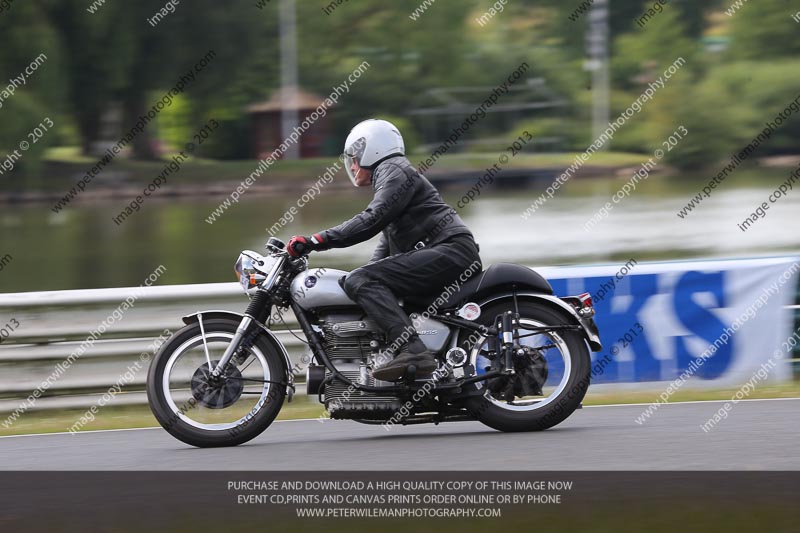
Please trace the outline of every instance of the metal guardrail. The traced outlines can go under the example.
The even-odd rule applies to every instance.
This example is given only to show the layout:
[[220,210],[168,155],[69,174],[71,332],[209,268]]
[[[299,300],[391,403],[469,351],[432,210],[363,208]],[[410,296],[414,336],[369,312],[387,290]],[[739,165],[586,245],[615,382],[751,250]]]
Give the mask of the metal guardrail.
[[[800,284],[799,282],[797,292],[795,298],[795,305],[790,306],[788,307],[794,311],[794,331],[800,331]],[[800,342],[794,348],[792,354],[792,361],[791,361],[794,379],[800,379]]]
[[[55,380],[29,410],[56,408],[85,408],[94,404],[115,384],[166,329],[175,331],[184,326],[180,317],[207,309],[223,309],[242,313],[249,303],[238,282],[188,285],[38,292],[0,295],[0,313],[5,323],[13,319],[20,325],[0,344],[0,412],[13,412],[51,375],[59,363],[63,363],[87,338],[91,331],[99,331],[100,325],[111,318],[112,323],[86,351]],[[147,365],[142,365],[130,382],[126,382],[112,402],[118,404],[146,403],[145,386]],[[306,348],[304,344],[281,326],[275,333],[287,348],[293,361],[299,361]],[[111,316],[134,293],[136,297],[131,308],[122,310],[119,320]],[[297,324],[289,311],[284,317],[290,328]]]

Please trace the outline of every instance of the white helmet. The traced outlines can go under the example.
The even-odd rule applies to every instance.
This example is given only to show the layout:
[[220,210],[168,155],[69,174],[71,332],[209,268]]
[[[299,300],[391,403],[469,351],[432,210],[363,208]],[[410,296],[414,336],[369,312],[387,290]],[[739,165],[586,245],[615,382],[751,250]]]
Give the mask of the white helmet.
[[397,128],[388,121],[377,119],[367,119],[353,127],[345,142],[343,158],[349,178],[356,185],[355,176],[351,169],[353,160],[357,161],[360,167],[369,168],[386,158],[395,155],[406,155],[402,136]]

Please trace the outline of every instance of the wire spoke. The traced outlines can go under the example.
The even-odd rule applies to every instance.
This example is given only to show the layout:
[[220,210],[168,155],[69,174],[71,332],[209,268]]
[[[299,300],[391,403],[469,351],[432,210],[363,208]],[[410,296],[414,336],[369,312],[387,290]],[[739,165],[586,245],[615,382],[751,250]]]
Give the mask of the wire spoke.
[[254,361],[255,363],[256,358],[251,355],[248,357],[252,357],[252,358],[248,364],[243,368],[238,371],[241,372],[239,373],[244,374],[244,372]]
[[557,348],[558,346],[554,344],[550,344],[546,345],[533,347],[530,347],[531,349],[539,351],[545,350],[553,348]]

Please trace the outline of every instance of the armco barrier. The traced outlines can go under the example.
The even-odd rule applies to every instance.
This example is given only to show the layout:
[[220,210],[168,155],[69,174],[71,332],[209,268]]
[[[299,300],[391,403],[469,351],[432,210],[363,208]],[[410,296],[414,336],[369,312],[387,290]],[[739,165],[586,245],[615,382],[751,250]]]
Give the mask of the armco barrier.
[[[206,309],[222,309],[243,313],[249,301],[237,282],[136,288],[141,296],[116,320],[112,315],[135,289],[125,288],[19,293],[0,295],[0,320],[15,319],[20,325],[0,346],[0,412],[14,411],[86,338],[110,317],[114,323],[63,373],[30,410],[36,409],[86,407],[92,404],[113,385],[165,329],[175,331],[184,326],[180,317]],[[146,403],[144,386],[147,366],[143,367],[113,400],[114,404]],[[275,332],[294,360],[299,360],[306,347],[282,326]],[[296,321],[289,311],[284,317],[290,326]]]
[[[795,331],[800,331],[800,283],[798,283],[798,289],[794,304],[792,308],[794,312],[794,327]],[[792,362],[793,374],[796,378],[800,377],[800,342],[794,347],[793,354],[793,358]]]
[[[608,291],[609,279],[620,271],[619,264],[536,268],[551,281],[557,295],[587,292],[603,297],[596,298],[597,318],[605,350],[594,357],[610,354],[613,361],[597,379],[597,383],[661,382],[673,380],[717,340],[719,348],[694,375],[692,386],[740,386],[762,362],[767,360],[798,325],[795,320],[800,314],[796,299],[798,272],[793,273],[737,330],[724,345],[719,340],[726,327],[730,327],[769,287],[800,258],[774,258],[635,264]],[[104,289],[21,293],[0,295],[0,323],[4,324],[13,318],[20,324],[0,345],[0,413],[15,410],[85,338],[115,311],[134,289]],[[236,282],[144,288],[136,302],[52,385],[30,410],[90,406],[113,384],[165,328],[174,331],[183,326],[179,317],[205,309],[225,309],[242,313],[248,302]],[[113,399],[115,404],[144,403],[144,369]],[[281,329],[276,332],[296,363],[307,348],[289,332]],[[791,380],[791,365],[782,364],[771,373],[771,380]],[[290,313],[286,318],[291,328],[297,327]]]

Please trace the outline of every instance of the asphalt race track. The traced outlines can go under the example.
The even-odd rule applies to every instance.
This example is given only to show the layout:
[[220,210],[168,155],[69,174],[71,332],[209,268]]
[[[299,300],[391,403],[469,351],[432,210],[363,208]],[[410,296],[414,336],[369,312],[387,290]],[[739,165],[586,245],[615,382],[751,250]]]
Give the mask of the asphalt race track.
[[642,426],[634,421],[646,406],[640,405],[586,407],[557,427],[544,432],[512,434],[499,433],[476,422],[385,428],[346,421],[308,420],[277,422],[255,440],[236,448],[196,449],[177,441],[160,428],[8,437],[0,437],[0,470],[478,470],[800,470],[800,454],[796,453],[800,437],[800,399],[742,401],[708,434],[700,428],[725,402],[698,402],[664,405]]

